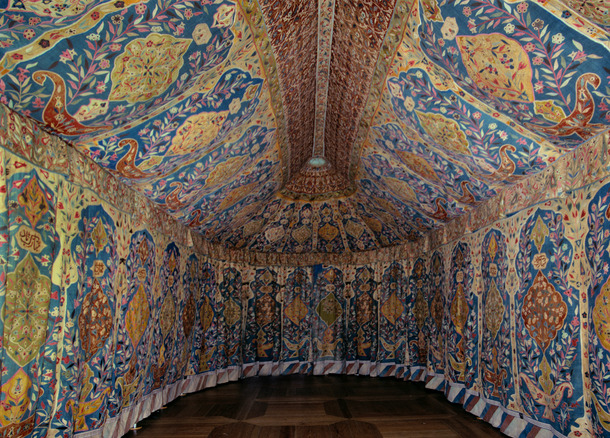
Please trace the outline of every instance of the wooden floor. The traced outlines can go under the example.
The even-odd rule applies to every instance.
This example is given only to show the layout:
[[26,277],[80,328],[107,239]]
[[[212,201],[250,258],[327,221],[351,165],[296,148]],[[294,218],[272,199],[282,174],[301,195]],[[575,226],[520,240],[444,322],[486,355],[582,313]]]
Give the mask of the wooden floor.
[[440,392],[428,390],[420,383],[405,382],[391,378],[386,379],[350,376],[296,376],[250,378],[181,397],[139,423],[140,430],[128,432],[125,437],[134,438],[158,437],[261,438],[317,438],[436,437],[449,438],[453,437],[482,438],[503,436],[498,430],[464,411],[460,406],[449,403]]

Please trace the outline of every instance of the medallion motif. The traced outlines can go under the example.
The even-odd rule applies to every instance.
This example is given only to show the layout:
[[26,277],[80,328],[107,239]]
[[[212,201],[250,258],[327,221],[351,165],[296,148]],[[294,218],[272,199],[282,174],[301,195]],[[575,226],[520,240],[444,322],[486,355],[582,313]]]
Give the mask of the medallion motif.
[[522,313],[525,325],[530,335],[543,350],[546,350],[561,328],[567,315],[567,307],[561,295],[548,280],[541,271],[539,271],[525,297]]
[[144,38],[133,39],[125,46],[125,50],[117,57],[111,75],[113,86],[109,96],[109,100],[116,101],[126,100],[131,103],[137,103],[163,94],[177,78],[183,63],[183,57],[190,44],[190,40],[174,38],[170,35],[162,35],[153,33]]
[[39,350],[46,337],[51,286],[51,279],[41,274],[37,265],[29,253],[16,267],[14,271],[7,274],[6,293],[4,308],[4,347],[13,360],[22,367],[38,356]]

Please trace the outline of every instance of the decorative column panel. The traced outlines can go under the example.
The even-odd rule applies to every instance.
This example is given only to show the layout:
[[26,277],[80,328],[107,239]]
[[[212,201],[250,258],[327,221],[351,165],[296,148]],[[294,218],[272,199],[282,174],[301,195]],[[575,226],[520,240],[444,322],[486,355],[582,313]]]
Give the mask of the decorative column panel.
[[521,229],[516,266],[521,283],[515,304],[516,316],[517,352],[519,372],[521,404],[526,415],[540,422],[552,424],[555,429],[564,434],[569,434],[572,418],[583,416],[583,406],[576,388],[582,387],[582,376],[580,372],[581,349],[580,344],[579,298],[567,281],[567,275],[573,256],[573,247],[565,235],[565,227],[562,214],[554,211],[558,209],[555,202],[547,202],[542,209],[526,211],[527,219]]
[[481,395],[486,398],[507,406],[510,399],[514,397],[514,385],[511,371],[513,362],[510,332],[511,328],[510,319],[510,298],[505,286],[508,268],[507,245],[507,239],[503,232],[497,229],[492,229],[485,234],[481,247],[482,259],[482,281],[483,285],[482,302],[481,350],[480,369],[482,382]]
[[254,280],[250,284],[250,288],[253,298],[248,300],[248,306],[245,327],[245,335],[243,349],[244,372],[245,376],[256,375],[271,375],[274,368],[278,366],[280,358],[280,351],[282,334],[281,329],[281,314],[280,287],[277,281],[277,272],[269,267],[255,270]]
[[218,375],[219,383],[222,383],[239,378],[242,363],[241,356],[241,333],[242,279],[241,272],[237,270],[233,265],[222,270],[222,280],[218,286],[218,293],[221,297],[222,303],[220,307],[219,330],[222,334],[222,341],[218,342],[217,346],[222,363],[219,363],[219,369],[226,369],[226,374]]
[[472,289],[473,281],[473,268],[471,262],[471,254],[469,244],[462,242],[458,242],[453,249],[451,259],[450,280],[449,325],[450,329],[447,335],[447,372],[449,388],[446,388],[446,393],[449,400],[453,402],[462,402],[465,394],[465,389],[472,387],[476,379],[478,340],[477,342],[478,308],[477,298]]
[[349,340],[346,353],[347,369],[348,374],[369,375],[372,368],[376,365],[378,341],[378,304],[375,295],[379,286],[375,279],[375,266],[362,266],[355,269],[355,277],[351,284],[353,296],[349,310],[348,325]]
[[56,207],[53,194],[56,186],[55,176],[38,170],[28,163],[7,155],[2,151],[2,167],[0,205],[0,215],[4,252],[2,262],[4,273],[0,281],[0,305],[2,309],[0,324],[3,348],[0,352],[0,361],[3,367],[1,378],[0,433],[4,436],[25,436],[39,429],[43,431],[48,428],[54,395],[57,340],[53,337],[56,320],[50,310],[59,306],[58,287],[51,283],[53,261],[59,248],[59,239],[55,231]]
[[429,290],[431,289],[425,261],[419,257],[414,264],[413,270],[409,278],[409,286],[407,294],[407,345],[409,353],[408,371],[406,377],[411,380],[424,380],[426,375],[426,370],[428,355],[429,344],[430,328],[427,323],[430,313],[429,303],[433,302],[430,298]]
[[108,417],[108,400],[115,387],[115,374],[114,359],[115,355],[114,328],[116,301],[114,284],[118,258],[115,239],[116,231],[114,222],[101,205],[90,205],[81,211],[81,218],[78,222],[78,229],[82,240],[74,240],[71,251],[81,280],[75,289],[76,294],[71,304],[77,324],[74,334],[78,336],[79,345],[76,364],[78,379],[74,387],[79,394],[74,403],[78,406],[74,430],[80,432],[101,428]]
[[313,303],[316,316],[313,322],[313,332],[312,336],[313,346],[313,358],[314,366],[313,373],[317,375],[342,372],[344,368],[345,352],[345,334],[344,330],[346,313],[345,300],[343,293],[344,285],[343,272],[336,267],[320,265],[315,265],[314,270],[314,298]]
[[589,322],[588,349],[587,354],[590,383],[586,389],[593,405],[590,411],[592,419],[591,432],[597,436],[610,436],[610,250],[608,243],[610,236],[610,184],[605,184],[595,193],[588,206],[586,245],[586,257],[590,266],[590,275],[591,281],[587,293],[587,303],[586,312],[582,312],[582,317],[585,323]]
[[430,293],[433,297],[430,303],[430,314],[432,321],[429,338],[429,354],[428,373],[430,376],[427,383],[427,387],[438,390],[444,389],[445,357],[446,341],[445,319],[447,303],[445,291],[445,276],[444,259],[440,251],[435,251],[429,259],[429,285]]
[[402,264],[393,261],[384,271],[380,291],[379,345],[377,370],[379,376],[394,376],[398,368],[404,366],[406,351],[406,313],[405,309],[407,282]]
[[182,373],[186,378],[197,374],[198,367],[197,358],[202,335],[200,313],[200,299],[203,298],[202,289],[202,284],[201,265],[199,259],[196,254],[191,254],[186,263],[183,279],[184,287],[185,302],[182,314],[182,324],[181,328],[185,343],[184,348],[186,359]]
[[284,292],[284,308],[282,318],[283,322],[281,359],[280,374],[305,373],[311,372],[312,330],[314,315],[312,296],[312,268],[295,268],[287,277]]

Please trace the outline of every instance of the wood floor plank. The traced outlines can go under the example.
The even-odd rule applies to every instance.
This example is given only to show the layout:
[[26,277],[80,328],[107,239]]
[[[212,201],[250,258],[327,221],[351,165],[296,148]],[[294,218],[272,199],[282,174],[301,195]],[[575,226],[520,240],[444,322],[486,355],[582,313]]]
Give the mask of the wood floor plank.
[[253,378],[231,383],[178,398],[163,410],[156,412],[139,423],[140,429],[126,434],[124,438],[158,438],[162,437],[183,438],[205,437],[212,438],[427,438],[433,437],[454,438],[490,438],[503,436],[497,429],[467,413],[458,405],[449,403],[440,392],[428,390],[422,383],[404,382],[396,380],[351,376],[295,376]]

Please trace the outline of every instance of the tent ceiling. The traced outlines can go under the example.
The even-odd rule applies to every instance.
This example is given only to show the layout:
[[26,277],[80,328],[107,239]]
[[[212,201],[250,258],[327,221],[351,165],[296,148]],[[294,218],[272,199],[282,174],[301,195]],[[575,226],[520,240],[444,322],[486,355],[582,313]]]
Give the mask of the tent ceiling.
[[610,126],[610,20],[605,0],[529,2],[406,0],[337,1],[333,0],[185,1],[0,0],[0,102],[38,121],[210,240],[232,247],[281,252],[341,252],[379,248],[412,239],[464,213],[508,185],[539,170]]

